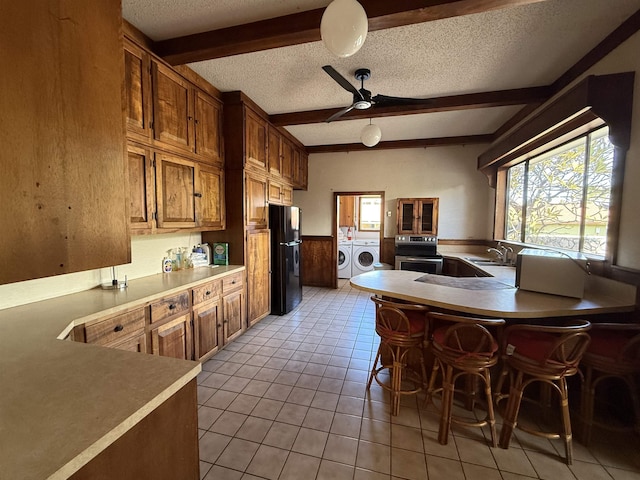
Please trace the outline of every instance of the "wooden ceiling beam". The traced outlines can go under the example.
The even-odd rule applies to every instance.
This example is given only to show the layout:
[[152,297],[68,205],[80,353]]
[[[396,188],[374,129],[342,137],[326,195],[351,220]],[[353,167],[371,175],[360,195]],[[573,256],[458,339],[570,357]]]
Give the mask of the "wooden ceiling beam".
[[[320,22],[325,9],[321,8],[235,26],[154,42],[153,51],[172,65],[176,65],[294,45],[321,40],[320,33]],[[360,0],[369,18],[369,31],[373,31],[424,22],[494,10],[514,6],[535,3],[548,0],[405,0],[398,2],[383,0]]]
[[307,146],[306,149],[309,154],[375,150],[421,148],[458,145],[481,144],[490,144],[494,138],[492,134],[486,135],[478,135],[451,137],[447,137],[407,140],[389,141],[383,141],[373,147],[368,147],[360,143]]
[[[432,98],[430,103],[409,104],[389,107],[381,106],[363,110],[353,110],[334,121],[341,121],[365,118],[372,118],[462,110],[527,104],[532,103],[538,104],[547,100],[552,93],[548,86],[526,88],[458,95]],[[269,121],[276,126],[282,126],[321,123],[342,108],[316,110],[269,115]]]

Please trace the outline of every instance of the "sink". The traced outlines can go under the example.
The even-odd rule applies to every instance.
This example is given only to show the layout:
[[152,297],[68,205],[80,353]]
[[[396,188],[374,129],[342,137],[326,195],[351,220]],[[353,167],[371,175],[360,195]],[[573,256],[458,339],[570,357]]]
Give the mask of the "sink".
[[469,261],[477,265],[484,266],[507,266],[509,265],[499,263],[495,260],[484,258],[469,257],[465,257],[465,260]]

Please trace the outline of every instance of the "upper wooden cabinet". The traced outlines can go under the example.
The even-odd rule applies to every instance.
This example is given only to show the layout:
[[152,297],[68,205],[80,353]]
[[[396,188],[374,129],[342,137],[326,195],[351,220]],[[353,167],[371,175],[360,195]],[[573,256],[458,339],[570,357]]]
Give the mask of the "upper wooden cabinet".
[[216,230],[224,230],[226,225],[225,208],[225,189],[224,170],[219,167],[213,166],[198,165],[195,188],[196,212],[196,219],[198,227],[209,227]]
[[267,181],[266,177],[247,174],[245,179],[246,205],[246,226],[253,228],[267,228],[267,222],[268,218]]
[[341,195],[339,198],[339,226],[342,227],[342,226],[351,227],[355,226],[355,201],[356,197],[351,195]]
[[149,231],[154,227],[155,199],[155,170],[153,166],[154,160],[150,148],[138,145],[131,144],[127,145],[128,157],[129,195],[129,204],[130,224],[132,231]]
[[268,130],[268,157],[269,173],[273,176],[280,177],[282,173],[282,153],[281,149],[282,139],[281,135],[276,128],[270,128]]
[[124,50],[126,103],[125,110],[128,138],[157,148],[191,156],[195,160],[206,163],[223,165],[224,161],[223,134],[223,103],[206,92],[169,66],[129,39],[125,38]]
[[267,172],[267,143],[268,139],[267,126],[267,122],[252,110],[245,107],[245,138],[246,166],[253,169],[263,172]]
[[0,105],[3,119],[0,136],[3,151],[0,161],[5,187],[0,190],[0,218],[4,227],[0,240],[3,256],[3,267],[0,271],[0,284],[94,269],[131,262],[126,195],[123,87],[124,70],[121,29],[121,9],[119,0],[107,0],[95,3],[73,0],[35,5],[29,2],[3,2],[0,29],[2,91]]
[[397,217],[398,223],[398,234],[412,234],[437,235],[438,221],[438,198],[399,198],[398,203]]
[[302,148],[295,148],[293,152],[292,179],[293,188],[296,189],[307,190],[308,186],[308,154]]

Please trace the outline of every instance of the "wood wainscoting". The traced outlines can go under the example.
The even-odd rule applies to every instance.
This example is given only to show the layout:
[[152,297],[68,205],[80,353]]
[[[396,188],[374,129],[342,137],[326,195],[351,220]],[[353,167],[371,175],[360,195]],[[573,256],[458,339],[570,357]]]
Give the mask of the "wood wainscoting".
[[333,252],[336,247],[336,243],[334,238],[330,236],[304,236],[303,234],[301,248],[302,266],[302,283],[306,286],[311,286],[337,288],[337,264],[335,260],[337,253]]

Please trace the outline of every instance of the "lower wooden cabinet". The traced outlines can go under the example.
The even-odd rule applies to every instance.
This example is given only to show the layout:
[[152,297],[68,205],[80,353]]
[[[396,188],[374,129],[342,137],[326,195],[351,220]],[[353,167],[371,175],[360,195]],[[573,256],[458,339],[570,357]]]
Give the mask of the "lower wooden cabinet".
[[221,344],[219,336],[219,332],[223,326],[221,316],[222,316],[220,300],[218,298],[204,303],[193,308],[194,353],[195,360],[204,360],[217,352]]
[[247,247],[248,257],[246,262],[247,274],[247,290],[251,293],[248,302],[248,321],[250,327],[270,313],[270,302],[271,298],[270,287],[270,230],[253,230],[247,232]]
[[147,353],[147,335],[143,330],[138,332],[134,335],[119,343],[111,345],[112,348],[140,353]]
[[188,313],[168,321],[156,327],[151,330],[151,352],[152,354],[188,360],[192,359],[192,347],[191,314]]

